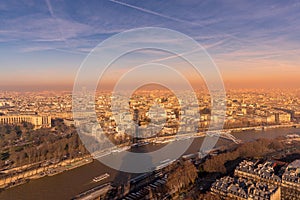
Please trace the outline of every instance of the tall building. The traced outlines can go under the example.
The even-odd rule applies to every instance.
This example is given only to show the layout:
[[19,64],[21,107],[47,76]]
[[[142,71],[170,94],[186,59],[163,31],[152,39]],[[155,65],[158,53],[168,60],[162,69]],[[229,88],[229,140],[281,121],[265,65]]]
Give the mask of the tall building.
[[134,111],[134,116],[133,120],[135,124],[135,134],[133,138],[133,143],[137,143],[138,142],[139,134],[139,111],[140,110],[136,109]]

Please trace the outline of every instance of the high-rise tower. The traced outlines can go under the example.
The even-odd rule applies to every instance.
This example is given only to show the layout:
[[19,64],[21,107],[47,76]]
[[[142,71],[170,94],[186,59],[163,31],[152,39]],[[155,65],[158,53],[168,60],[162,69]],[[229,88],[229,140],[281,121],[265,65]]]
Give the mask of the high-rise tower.
[[133,143],[137,143],[138,142],[139,134],[139,111],[138,109],[134,109],[134,115],[133,120],[135,124],[135,133],[133,139]]

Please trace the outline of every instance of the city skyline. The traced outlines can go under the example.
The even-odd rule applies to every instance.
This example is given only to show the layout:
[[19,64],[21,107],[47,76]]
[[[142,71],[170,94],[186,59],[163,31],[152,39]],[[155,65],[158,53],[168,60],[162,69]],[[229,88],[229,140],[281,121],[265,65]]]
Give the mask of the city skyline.
[[[36,4],[32,1],[25,2],[5,1],[0,2],[1,17],[0,44],[0,60],[1,68],[0,83],[2,90],[72,90],[77,70],[89,52],[104,40],[116,34],[133,28],[152,27],[168,28],[185,34],[199,42],[206,50],[218,67],[227,88],[297,88],[299,84],[298,78],[300,71],[297,65],[300,61],[298,56],[300,39],[298,35],[300,20],[299,14],[300,6],[299,2],[275,2],[271,1],[257,2],[253,1],[249,2],[243,1],[222,2],[206,1],[171,2],[165,1],[154,4],[147,2],[125,1],[92,1],[86,4],[82,1],[76,2],[59,2],[47,0]],[[164,59],[170,56],[162,53],[154,55],[154,59]],[[172,66],[178,64],[178,60],[170,58],[168,64]],[[139,56],[149,56],[149,52],[144,55],[142,51]],[[123,73],[121,67],[119,73]],[[199,84],[196,79],[195,84]]]

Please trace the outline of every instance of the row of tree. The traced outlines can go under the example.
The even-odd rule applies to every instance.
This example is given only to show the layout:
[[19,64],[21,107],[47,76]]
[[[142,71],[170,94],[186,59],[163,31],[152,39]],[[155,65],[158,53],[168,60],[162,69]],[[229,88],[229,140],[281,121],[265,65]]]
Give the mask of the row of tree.
[[230,161],[233,161],[239,158],[243,159],[244,158],[259,158],[263,157],[269,153],[271,153],[282,149],[286,146],[283,142],[278,139],[271,139],[273,140],[265,139],[260,139],[255,141],[242,144],[235,149],[236,150],[226,152],[212,157],[210,159],[206,160],[203,166],[202,166],[204,171],[211,173],[227,173],[226,163]]

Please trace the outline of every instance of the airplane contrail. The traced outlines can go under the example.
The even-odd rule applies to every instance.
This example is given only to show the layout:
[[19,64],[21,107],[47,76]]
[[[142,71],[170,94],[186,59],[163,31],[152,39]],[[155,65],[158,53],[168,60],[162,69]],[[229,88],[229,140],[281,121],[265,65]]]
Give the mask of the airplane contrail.
[[[138,10],[154,15],[164,18],[174,21],[178,22],[187,23],[195,25],[198,25],[199,27],[200,24],[185,20],[184,20],[177,18],[166,15],[156,12],[146,9],[136,6],[122,2],[114,0],[108,0],[110,1],[124,6],[132,8]],[[205,25],[200,25],[203,26]]]
[[[190,21],[184,20],[177,18],[166,15],[153,11],[143,8],[126,3],[115,0],[108,0],[111,2],[125,6],[131,8],[144,12],[150,14],[154,15],[167,19],[178,22],[190,24],[202,27],[206,27],[207,29],[215,32],[215,30],[210,28],[205,25],[197,23]],[[223,35],[241,42],[244,42],[254,44],[250,41],[249,41],[239,38],[234,35],[226,33],[223,33]],[[257,44],[254,45],[258,46]]]

